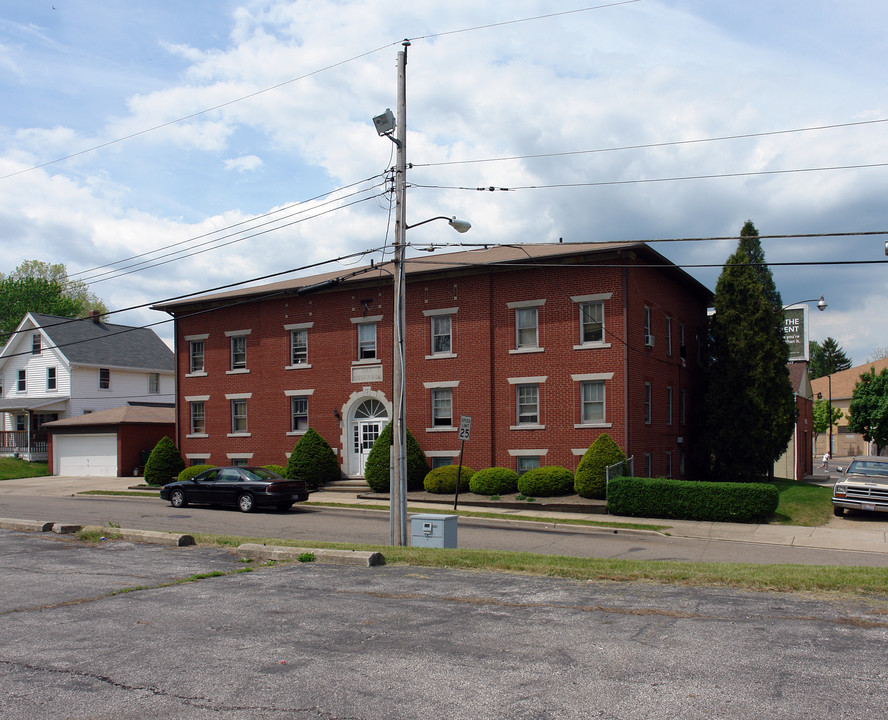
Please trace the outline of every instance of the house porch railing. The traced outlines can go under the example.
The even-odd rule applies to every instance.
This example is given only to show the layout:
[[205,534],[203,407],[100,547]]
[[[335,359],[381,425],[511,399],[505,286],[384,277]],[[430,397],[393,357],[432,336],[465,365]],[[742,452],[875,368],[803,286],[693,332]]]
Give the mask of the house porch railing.
[[43,432],[33,433],[29,439],[27,431],[0,431],[0,455],[21,457],[30,461],[45,461],[48,457],[47,433]]

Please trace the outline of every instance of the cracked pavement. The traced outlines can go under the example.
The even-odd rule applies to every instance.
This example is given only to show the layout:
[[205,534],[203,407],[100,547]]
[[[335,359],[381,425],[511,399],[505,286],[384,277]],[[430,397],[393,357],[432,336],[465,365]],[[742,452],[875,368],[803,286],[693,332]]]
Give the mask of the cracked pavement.
[[224,550],[197,547],[167,548],[123,542],[83,543],[71,538],[0,530],[3,576],[0,588],[0,717],[12,720],[38,718],[284,718],[334,720],[525,718],[632,720],[654,718],[856,718],[881,716],[888,696],[883,649],[888,635],[888,602],[821,599],[798,595],[545,578],[508,574],[407,567],[356,568],[312,563],[290,563],[244,570],[242,559]]

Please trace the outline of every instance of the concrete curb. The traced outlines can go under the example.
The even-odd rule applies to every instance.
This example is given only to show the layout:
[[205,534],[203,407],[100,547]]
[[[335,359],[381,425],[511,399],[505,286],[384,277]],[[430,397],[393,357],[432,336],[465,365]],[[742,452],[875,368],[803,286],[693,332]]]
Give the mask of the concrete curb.
[[0,529],[4,529],[34,532],[48,532],[53,530],[54,522],[47,522],[26,520],[14,519],[0,518]]
[[168,532],[139,530],[102,526],[86,526],[81,529],[85,531],[102,533],[105,537],[122,539],[130,541],[162,545],[172,547],[179,547],[195,545],[195,541],[192,535]]
[[238,546],[237,551],[247,557],[257,560],[296,560],[302,555],[308,553],[313,555],[316,562],[366,567],[376,566],[386,564],[383,555],[378,552],[328,549],[303,548],[299,547],[263,545],[256,543],[246,543]]

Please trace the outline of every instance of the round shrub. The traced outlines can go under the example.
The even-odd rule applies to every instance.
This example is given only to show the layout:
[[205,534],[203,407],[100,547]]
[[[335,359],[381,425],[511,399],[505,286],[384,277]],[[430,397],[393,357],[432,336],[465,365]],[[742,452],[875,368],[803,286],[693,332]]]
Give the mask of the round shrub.
[[145,466],[144,479],[148,485],[161,486],[174,481],[181,471],[185,469],[185,464],[176,445],[168,436],[164,436],[157,444],[150,454]]
[[604,499],[606,494],[606,467],[626,460],[626,456],[612,438],[606,433],[602,433],[592,444],[583,456],[577,468],[574,484],[575,491],[582,497],[592,499]]
[[270,471],[282,476],[285,477],[286,468],[284,466],[276,464],[270,464],[268,465],[264,465],[263,468]]
[[518,475],[514,470],[502,467],[493,467],[480,470],[472,475],[469,484],[469,490],[473,493],[487,496],[509,494],[517,491]]
[[181,482],[189,480],[204,471],[218,466],[207,464],[201,464],[187,467],[179,473],[177,480]]
[[[392,444],[392,426],[390,422],[382,431],[372,447],[365,464],[365,479],[373,492],[380,493],[388,493],[390,488],[390,448]],[[406,432],[407,442],[406,452],[407,462],[407,491],[419,490],[423,488],[423,481],[429,469],[419,444],[408,428]]]
[[574,490],[574,474],[565,468],[556,466],[545,466],[530,470],[519,476],[517,483],[518,490],[521,494],[531,497],[546,497],[572,494]]
[[469,490],[471,479],[474,474],[474,470],[466,466],[462,466],[461,471],[459,465],[448,465],[431,470],[425,477],[423,484],[425,490],[430,493],[439,494],[453,494],[456,490],[457,474],[459,471],[460,492]]
[[327,482],[337,480],[341,477],[338,461],[329,443],[314,428],[309,428],[296,444],[288,459],[287,464],[282,476],[289,479],[304,481],[308,487],[315,488]]

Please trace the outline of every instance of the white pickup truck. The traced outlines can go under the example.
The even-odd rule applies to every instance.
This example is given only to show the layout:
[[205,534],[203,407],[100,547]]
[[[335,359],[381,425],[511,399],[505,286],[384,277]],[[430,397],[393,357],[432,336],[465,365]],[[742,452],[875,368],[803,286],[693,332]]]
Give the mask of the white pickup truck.
[[834,514],[839,517],[843,516],[846,509],[884,512],[888,512],[888,457],[860,456],[852,459],[847,468],[835,483],[832,499]]

